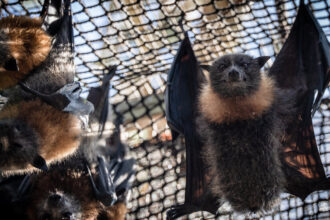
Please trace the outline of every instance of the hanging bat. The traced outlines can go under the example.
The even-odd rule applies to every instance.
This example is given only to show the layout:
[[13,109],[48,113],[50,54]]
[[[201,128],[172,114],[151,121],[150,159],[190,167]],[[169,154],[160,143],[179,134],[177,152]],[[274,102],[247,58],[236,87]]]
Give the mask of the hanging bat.
[[[133,167],[135,161],[132,159],[124,159],[124,157],[116,156],[119,153],[111,154],[110,149],[106,152],[99,150],[100,146],[96,145],[93,141],[98,142],[93,138],[88,141],[83,141],[76,155],[67,160],[55,165],[51,167],[47,173],[41,173],[33,177],[32,183],[33,187],[29,197],[30,202],[27,208],[28,219],[84,219],[117,220],[124,219],[127,211],[126,206],[126,199],[135,173]],[[98,118],[102,113],[101,109],[105,109],[102,105],[96,105],[96,112],[93,116]],[[109,90],[104,90],[100,94],[102,98]],[[107,154],[110,154],[110,161],[106,161]],[[101,151],[105,155],[98,155]],[[92,98],[93,104],[97,101]]]
[[71,17],[69,13],[70,7],[70,0],[65,3],[62,17],[50,24],[49,29],[56,27],[55,41],[49,54],[45,61],[33,71],[31,76],[20,82],[20,86],[11,89],[8,102],[0,113],[0,118],[1,140],[2,145],[1,154],[2,159],[0,168],[2,173],[8,175],[16,173],[34,171],[33,167],[45,169],[46,165],[62,159],[74,153],[78,148],[80,142],[81,128],[81,124],[77,116],[89,114],[92,109],[92,104],[83,100],[79,97],[81,90],[79,85],[73,82],[74,73],[75,74],[72,55],[72,25]]
[[38,18],[32,18],[25,16],[10,16],[0,19],[0,91],[16,85],[20,81],[26,78],[27,75],[44,61],[48,55],[51,48],[51,42],[52,38],[41,28],[42,24],[42,20]]
[[[111,151],[109,145],[105,148],[96,144],[99,135],[96,135],[97,138],[84,137],[76,154],[68,159],[56,164],[52,165],[47,173],[32,175],[30,178],[19,176],[7,178],[0,183],[0,204],[5,204],[5,209],[0,208],[0,213],[5,213],[13,219],[41,219],[45,218],[56,219],[124,219],[126,212],[126,204],[127,194],[130,188],[135,173],[133,168],[134,160],[130,159],[124,159],[124,155]],[[90,124],[98,120],[102,114],[106,102],[99,99],[105,98],[109,89],[97,89],[98,96],[89,95],[89,100],[96,106],[95,113],[91,115]],[[103,80],[105,84],[110,78],[106,74],[107,80]],[[111,158],[107,162],[104,158]],[[121,152],[121,148],[116,150]],[[105,104],[96,104],[100,102]]]
[[[51,48],[45,60],[30,72],[29,76],[20,81],[21,86],[17,86],[5,92],[5,94],[10,100],[27,99],[33,99],[36,95],[36,93],[47,95],[54,94],[60,90],[66,85],[74,82],[75,68],[73,60],[73,41],[72,18],[70,10],[70,1],[68,0],[63,2],[59,0],[54,0],[50,3],[57,5],[56,11],[60,15],[58,19],[49,24],[47,32],[52,38]],[[57,96],[53,95],[52,99],[56,102],[58,98]],[[26,88],[36,92],[34,94],[27,90]],[[46,5],[43,10],[46,10]],[[49,1],[45,1],[46,4]],[[39,96],[40,98],[44,98]]]
[[[260,75],[259,70],[265,61],[265,57],[255,59],[244,55],[228,55],[218,59],[209,69],[209,78],[203,76],[187,36],[182,42],[169,74],[166,95],[166,116],[171,129],[185,135],[187,163],[185,203],[173,207],[167,212],[169,220],[200,210],[216,213],[224,200],[228,201],[236,211],[247,212],[271,209],[281,192],[287,192],[303,199],[313,191],[330,189],[330,181],[325,174],[316,145],[311,118],[316,109],[329,82],[330,50],[328,41],[312,14],[305,5],[301,4],[290,34],[267,75]],[[253,76],[257,76],[256,80],[251,80]],[[241,180],[247,181],[242,186]],[[314,99],[314,91],[318,92]],[[265,175],[265,179],[261,179],[261,175]],[[258,153],[263,153],[263,157]]]
[[265,74],[261,74],[260,70],[270,57],[261,57],[254,59],[248,55],[240,54],[230,54],[217,59],[209,68],[209,81],[202,86],[198,101],[198,110],[201,116],[197,118],[198,132],[204,144],[202,148],[202,158],[209,168],[208,172],[212,180],[209,185],[211,192],[219,198],[223,197],[230,203],[234,210],[239,212],[269,210],[279,198],[284,178],[279,157],[280,141],[284,127],[279,116],[283,112],[282,108],[286,109],[289,115],[289,103],[284,103],[280,97],[284,94],[277,92],[274,80]]

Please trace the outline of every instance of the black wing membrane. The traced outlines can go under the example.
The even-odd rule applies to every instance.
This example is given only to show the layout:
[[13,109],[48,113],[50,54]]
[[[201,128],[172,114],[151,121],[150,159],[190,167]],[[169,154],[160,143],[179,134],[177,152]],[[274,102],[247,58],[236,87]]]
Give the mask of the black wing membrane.
[[[312,122],[312,115],[316,110],[319,104],[323,94],[329,83],[330,75],[330,49],[329,44],[324,33],[309,9],[306,5],[300,4],[297,16],[290,33],[287,39],[270,70],[269,74],[275,78],[279,87],[283,89],[295,89],[294,96],[289,98],[296,104],[294,116],[293,120],[286,119],[290,121],[284,139],[281,158],[287,182],[286,188],[289,193],[297,196],[303,199],[309,194],[317,190],[330,189],[330,180],[326,178],[325,174],[316,143]],[[318,92],[315,99],[315,91]]]
[[197,99],[200,85],[203,81],[203,74],[194,53],[187,34],[186,35],[180,46],[171,68],[168,74],[167,86],[165,98],[166,106],[166,115],[167,121],[172,131],[174,137],[176,132],[184,135],[186,148],[186,179],[185,204],[174,206],[167,212],[167,219],[173,219],[196,211],[203,210],[215,213],[218,208],[217,199],[210,194],[208,190],[207,183],[209,178],[206,171],[206,166],[201,157],[201,141],[197,134],[197,129],[195,123],[195,119],[197,115]]
[[87,100],[94,104],[95,110],[94,112],[91,116],[91,121],[96,120],[99,126],[99,136],[102,136],[107,119],[109,108],[109,95],[110,81],[113,77],[115,74],[117,66],[114,66],[109,69],[109,73],[108,73],[103,77],[101,86],[95,88],[91,88],[88,95]]

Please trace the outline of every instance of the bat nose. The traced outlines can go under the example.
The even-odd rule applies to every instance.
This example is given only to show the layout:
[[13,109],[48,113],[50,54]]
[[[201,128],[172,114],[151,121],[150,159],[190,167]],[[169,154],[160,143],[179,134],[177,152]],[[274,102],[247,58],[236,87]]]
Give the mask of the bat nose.
[[240,75],[238,71],[234,70],[233,70],[228,73],[228,77],[230,81],[239,81],[240,79]]
[[50,196],[49,197],[48,202],[53,205],[57,205],[60,201],[62,197],[62,196],[58,194],[54,194]]

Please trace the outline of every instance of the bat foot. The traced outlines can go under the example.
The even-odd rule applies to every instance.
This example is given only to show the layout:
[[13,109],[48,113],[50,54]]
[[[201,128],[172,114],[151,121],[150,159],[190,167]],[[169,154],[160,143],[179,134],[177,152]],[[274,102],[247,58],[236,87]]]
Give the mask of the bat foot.
[[170,210],[167,211],[167,220],[173,220],[182,216],[185,215],[189,214],[193,212],[197,211],[199,210],[195,207],[190,205],[184,204],[180,204],[182,205],[176,205],[171,207]]
[[90,170],[88,166],[86,166],[89,174],[90,179],[96,198],[100,201],[106,206],[112,206],[117,200],[115,189],[112,178],[109,171],[106,166],[106,164],[103,158],[102,157],[98,157],[98,180],[97,184],[94,182],[93,177]]

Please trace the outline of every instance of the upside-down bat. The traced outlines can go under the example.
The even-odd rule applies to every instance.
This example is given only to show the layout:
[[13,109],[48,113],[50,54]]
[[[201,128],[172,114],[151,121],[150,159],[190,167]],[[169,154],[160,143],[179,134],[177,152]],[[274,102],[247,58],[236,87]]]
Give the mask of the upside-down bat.
[[[72,18],[70,10],[70,1],[66,0],[63,2],[58,0],[54,0],[50,2],[60,2],[59,6],[62,6],[56,10],[60,12],[60,17],[49,25],[47,31],[53,38],[51,45],[51,48],[45,60],[30,72],[29,76],[19,83],[25,86],[17,86],[5,92],[5,95],[8,96],[11,102],[20,99],[33,99],[37,95],[27,91],[26,87],[41,94],[50,95],[55,93],[66,85],[74,82],[75,68],[73,60],[73,41]],[[54,96],[55,101],[56,103],[56,96]]]
[[70,1],[66,0],[62,16],[57,20],[50,24],[49,29],[55,29],[54,34],[54,41],[50,52],[46,59],[37,67],[32,71],[31,75],[18,84],[21,85],[10,89],[8,94],[9,100],[0,112],[1,148],[1,161],[0,169],[3,174],[10,174],[33,171],[32,166],[45,169],[47,163],[51,163],[62,159],[74,153],[79,146],[81,133],[81,124],[76,115],[89,113],[91,109],[92,104],[85,102],[79,97],[80,91],[79,85],[73,83],[74,74],[75,74],[72,51],[72,45],[73,41],[71,16],[69,12],[70,8]]
[[[120,153],[124,151],[115,146],[102,146],[97,145],[99,135],[95,135],[95,139],[88,136],[84,137],[76,154],[68,159],[56,164],[51,165],[48,172],[31,175],[31,177],[18,177],[12,176],[3,180],[0,184],[0,212],[5,213],[12,219],[86,219],[108,220],[125,219],[127,194],[131,186],[134,174],[133,166],[135,161],[131,159],[125,159],[125,154]],[[89,93],[88,99],[96,106],[95,113],[91,117],[90,124],[100,119],[103,114],[104,105],[108,103],[102,99],[107,99],[108,88],[103,85]],[[108,84],[109,76],[114,73],[110,71],[110,75],[106,75],[103,84]],[[119,135],[114,143],[122,146]],[[111,136],[121,134],[118,130]],[[97,91],[98,96],[95,96],[95,91]],[[103,123],[102,119],[99,123]]]
[[[243,55],[231,55],[218,59],[209,69],[210,73],[209,78],[204,77],[194,54],[187,35],[183,41],[169,73],[166,94],[166,117],[173,132],[179,132],[185,135],[187,163],[185,203],[171,208],[167,214],[169,220],[200,210],[216,213],[224,200],[228,201],[236,211],[243,212],[257,211],[271,208],[281,192],[287,192],[303,199],[313,191],[330,189],[330,180],[326,177],[317,148],[311,119],[330,80],[329,68],[330,64],[329,43],[314,17],[305,4],[300,4],[296,20],[286,41],[267,75],[259,75],[259,69],[265,58],[253,58]],[[257,80],[249,80],[254,75],[259,76]]]
[[20,81],[24,79],[30,72],[44,61],[48,55],[51,48],[51,37],[41,28],[42,24],[42,20],[38,18],[32,18],[25,16],[10,16],[0,19],[0,90],[6,89],[16,85]]
[[[105,205],[95,196],[94,189],[91,184],[89,175],[85,168],[84,171],[78,164],[83,165],[85,163],[77,158],[72,158],[64,164],[61,164],[51,168],[49,172],[40,174],[32,178],[33,188],[29,199],[30,201],[27,210],[28,219],[34,220],[35,219],[75,219],[94,220],[98,219],[117,220],[125,219],[126,209],[125,200],[115,201],[113,197],[108,199],[112,201],[110,205]],[[99,181],[109,180],[110,176],[105,176],[100,177],[103,173],[94,171],[92,176],[99,176]],[[99,164],[99,170],[104,168],[108,170],[108,164],[102,163],[104,164]],[[105,182],[108,184],[115,189],[112,182]],[[67,164],[69,163],[75,164],[73,166]],[[110,172],[106,174],[110,175]]]
[[[95,135],[96,139],[86,135],[76,155],[62,162],[51,167],[47,173],[41,173],[33,177],[31,181],[32,191],[29,198],[30,202],[27,208],[28,219],[67,219],[106,220],[118,220],[125,219],[126,211],[126,204],[127,193],[130,189],[133,176],[135,172],[133,171],[134,160],[130,159],[125,159],[123,154],[117,153],[123,149],[110,150],[113,146],[104,147],[96,144],[100,135]],[[104,105],[108,105],[108,103],[102,99],[107,99],[108,88],[103,85],[91,91],[88,98],[96,107],[95,112],[91,117],[90,124],[100,119],[103,114]],[[107,84],[114,72],[110,71],[103,81],[103,84]],[[97,90],[99,96],[94,96]],[[110,158],[107,161],[103,158]],[[103,123],[102,119],[99,123]],[[98,180],[94,181],[95,177]]]

